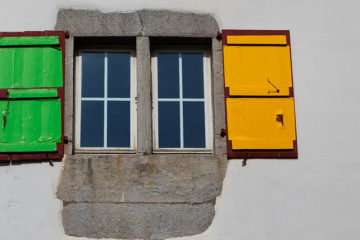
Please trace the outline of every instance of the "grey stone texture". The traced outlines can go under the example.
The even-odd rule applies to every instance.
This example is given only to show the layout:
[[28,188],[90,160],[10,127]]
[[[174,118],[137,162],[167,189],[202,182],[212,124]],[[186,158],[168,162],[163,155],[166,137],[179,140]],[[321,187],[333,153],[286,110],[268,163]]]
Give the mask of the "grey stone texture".
[[[214,207],[216,197],[220,195],[227,165],[225,138],[219,136],[221,128],[225,128],[225,115],[223,70],[221,42],[215,39],[218,28],[216,20],[209,15],[178,12],[163,10],[144,10],[128,13],[115,12],[107,13],[91,10],[60,9],[57,16],[56,30],[69,30],[70,38],[66,39],[65,66],[65,134],[70,141],[65,147],[64,165],[57,193],[58,198],[63,200],[64,206],[62,214],[65,233],[82,237],[139,239],[160,239],[198,234],[205,230],[211,223],[215,212]],[[121,154],[74,154],[74,116],[76,112],[74,105],[75,94],[74,69],[76,37],[101,37],[123,36],[136,37],[137,75],[137,153]],[[212,38],[212,45],[208,46],[212,53],[212,98],[214,122],[214,146],[212,154],[195,153],[191,154],[152,154],[152,125],[151,68],[150,61],[151,53],[150,38],[155,36],[170,37],[193,37]]]
[[69,30],[70,35],[77,36],[137,36],[141,31],[142,27],[141,22],[139,16],[137,12],[127,13],[103,13],[99,11],[80,10],[64,9],[59,9],[57,16],[57,21],[55,29],[60,30]]
[[142,24],[143,24],[142,35],[147,36],[163,36],[186,37],[215,37],[217,32],[219,30],[218,25],[215,19],[209,15],[202,15],[191,13],[176,12],[164,10],[158,11],[144,10],[138,11]]
[[[74,71],[73,73],[74,63],[74,58],[73,54],[74,48],[74,38],[70,37],[69,39],[66,39],[65,48],[65,110],[64,117],[65,121],[64,122],[64,136],[68,136],[68,140],[72,142],[73,140],[73,130],[74,114],[74,110],[73,106],[74,98],[73,90],[72,86],[74,85],[73,81],[74,77]],[[73,152],[73,148],[72,144],[64,144],[64,153],[70,156]]]
[[193,204],[165,204],[161,203],[149,204],[137,204],[91,203],[78,203],[76,204],[70,203],[64,205],[62,214],[65,232],[70,235],[79,236],[84,236],[85,232],[87,237],[98,238],[145,239],[163,239],[171,237],[176,237],[192,235],[200,233],[207,229],[214,215],[214,208],[213,203]]
[[225,137],[220,137],[221,129],[226,129],[225,116],[225,111],[224,88],[223,61],[222,42],[212,37],[212,67],[213,99],[213,104],[214,126],[214,150],[216,155],[227,155],[226,148],[226,144]]
[[152,116],[151,94],[152,85],[151,87],[150,49],[150,42],[149,37],[136,37],[137,73],[137,111],[138,115],[137,124],[137,153],[148,154],[152,152],[152,118],[148,116]]
[[219,28],[215,19],[209,15],[169,11],[167,10],[142,10],[128,13],[120,12],[103,13],[95,10],[84,10],[60,9],[57,16],[56,30],[68,30],[71,35],[82,36],[163,36],[186,37],[215,37]]
[[221,194],[222,182],[225,173],[227,160],[224,158],[214,156],[177,154],[167,155],[163,154],[143,155],[99,155],[95,156],[87,155],[73,155],[66,158],[62,176],[57,192],[58,198],[67,202],[108,202],[121,203],[130,202],[134,203],[151,202],[178,203],[184,202],[191,203],[198,203],[213,200]]

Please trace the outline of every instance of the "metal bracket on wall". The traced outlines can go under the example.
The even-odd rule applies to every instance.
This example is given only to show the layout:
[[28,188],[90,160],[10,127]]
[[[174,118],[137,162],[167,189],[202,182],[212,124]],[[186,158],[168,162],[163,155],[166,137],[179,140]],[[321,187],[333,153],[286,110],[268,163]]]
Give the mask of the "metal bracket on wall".
[[248,155],[248,154],[247,152],[242,162],[242,166],[245,167],[247,163]]
[[216,37],[216,38],[218,41],[222,40],[222,33],[219,31],[218,30]]
[[221,135],[221,137],[225,137],[227,133],[228,132],[224,129],[221,129],[220,137]]

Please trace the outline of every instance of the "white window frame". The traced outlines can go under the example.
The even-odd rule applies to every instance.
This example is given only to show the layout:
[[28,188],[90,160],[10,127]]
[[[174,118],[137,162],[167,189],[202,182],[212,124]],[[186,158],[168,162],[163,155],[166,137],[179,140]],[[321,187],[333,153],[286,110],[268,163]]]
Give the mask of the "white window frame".
[[[91,48],[87,49],[81,49],[76,56],[76,74],[75,95],[76,99],[75,108],[75,153],[136,153],[137,135],[137,120],[136,97],[137,91],[136,78],[136,54],[134,49],[120,49],[98,48],[94,49]],[[128,101],[129,99],[119,98],[108,98],[107,95],[107,53],[114,52],[128,52],[130,53],[130,147],[127,148],[121,147],[80,147],[81,131],[81,104],[82,98],[81,94],[82,90],[82,53],[84,52],[98,52],[105,53],[104,64],[105,69],[104,72],[104,98],[88,98],[88,100],[94,100],[98,99],[104,102],[104,145],[106,146],[106,142],[107,132],[105,127],[107,126],[107,101],[121,101],[125,100]]]
[[[212,99],[211,88],[212,90],[211,69],[211,57],[210,51],[201,49],[197,50],[196,47],[190,49],[185,49],[181,48],[177,49],[173,47],[174,48],[168,49],[166,48],[153,51],[151,59],[152,79],[152,100],[153,111],[152,115],[153,119],[153,152],[156,153],[212,153],[213,149],[213,122]],[[159,148],[158,143],[159,136],[158,125],[158,74],[157,53],[203,53],[204,88],[205,122],[205,148],[186,148],[182,147],[178,148]],[[180,90],[182,85],[181,80],[181,74],[179,70],[179,78]],[[183,139],[181,136],[184,133],[180,133],[181,141],[183,145]],[[180,131],[184,131],[181,125],[180,127]],[[183,64],[179,62],[179,68]],[[181,94],[179,98],[181,102],[182,100]],[[184,116],[180,116],[181,119]],[[180,121],[180,125],[182,124]]]

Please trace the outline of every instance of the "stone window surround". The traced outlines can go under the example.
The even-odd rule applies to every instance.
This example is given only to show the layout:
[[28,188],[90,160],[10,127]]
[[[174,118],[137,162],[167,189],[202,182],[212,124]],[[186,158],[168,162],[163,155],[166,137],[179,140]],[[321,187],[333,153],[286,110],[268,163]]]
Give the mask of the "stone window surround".
[[[227,164],[225,138],[220,136],[221,129],[225,127],[225,112],[222,55],[222,43],[215,38],[219,29],[215,19],[208,15],[174,12],[163,10],[143,10],[130,13],[102,13],[98,11],[60,9],[57,18],[56,30],[69,30],[70,38],[66,40],[65,73],[65,136],[68,136],[69,144],[65,145],[64,167],[57,193],[58,198],[63,200],[64,206],[62,215],[65,232],[71,235],[89,237],[133,238],[160,239],[197,234],[205,230],[210,225],[214,215],[215,198],[221,194],[222,184]],[[137,65],[137,106],[138,110],[137,123],[137,154],[110,154],[98,155],[74,154],[73,138],[74,130],[74,59],[75,37],[130,37],[135,38]],[[151,42],[153,37],[190,42],[208,38],[211,51],[211,68],[213,116],[213,154],[152,154],[151,63]],[[136,229],[121,225],[129,221]],[[143,222],[129,220],[140,217]],[[146,214],[147,209],[154,209],[150,213]],[[113,226],[120,226],[116,231]],[[160,224],[163,228],[157,229]],[[106,221],[105,225],[99,223]]]
[[[224,138],[219,137],[220,130],[225,127],[225,115],[223,98],[214,98],[214,96],[223,95],[223,76],[214,76],[214,67],[223,67],[217,65],[220,61],[222,66],[222,48],[221,41],[216,40],[216,35],[219,30],[216,21],[208,15],[197,15],[190,13],[182,13],[166,11],[157,11],[143,10],[132,13],[112,13],[104,14],[98,11],[76,10],[69,10],[61,9],[58,13],[58,18],[56,30],[68,30],[70,34],[70,38],[66,40],[65,61],[65,124],[64,135],[68,137],[70,143],[72,143],[74,131],[74,98],[75,90],[69,89],[69,86],[74,86],[74,38],[85,37],[125,37],[127,42],[132,40],[128,38],[136,37],[135,49],[137,60],[137,103],[138,113],[142,113],[143,117],[139,114],[137,118],[138,122],[137,135],[137,153],[143,153],[147,154],[152,152],[151,116],[151,95],[148,91],[152,89],[151,82],[151,70],[150,62],[151,54],[150,37],[180,38],[178,37],[189,38],[187,44],[194,39],[208,38],[211,39],[212,83],[212,95],[214,107],[213,111],[214,125],[214,140],[213,142],[215,154],[226,154],[226,148]],[[71,155],[75,153],[73,144],[67,144],[65,147],[65,154]],[[220,120],[222,120],[223,126],[219,128]],[[127,24],[123,29],[118,26],[123,26]],[[217,69],[222,72],[223,69]],[[221,56],[216,54],[217,51]],[[107,25],[104,23],[112,23]]]

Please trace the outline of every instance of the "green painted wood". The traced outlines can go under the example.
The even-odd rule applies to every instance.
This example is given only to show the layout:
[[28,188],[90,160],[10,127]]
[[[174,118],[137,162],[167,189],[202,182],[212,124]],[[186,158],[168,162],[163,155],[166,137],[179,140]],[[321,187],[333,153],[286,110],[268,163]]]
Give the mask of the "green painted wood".
[[[61,104],[60,99],[42,99],[38,100],[9,100],[9,107],[7,110],[8,100],[0,100],[0,152],[47,152],[56,151],[56,144],[61,142]],[[4,128],[4,126],[3,116],[6,116],[6,123]]]
[[45,36],[31,37],[27,36],[29,37],[0,37],[0,46],[19,46],[38,45],[59,45],[59,37],[57,36]]
[[10,89],[8,90],[9,94],[9,98],[11,99],[18,98],[43,98],[56,97],[58,96],[57,89]]
[[18,143],[1,144],[0,142],[0,152],[54,152],[57,150],[56,145],[56,143],[45,143],[29,144],[25,144],[21,146],[20,147]]
[[48,87],[63,87],[62,74],[62,55],[61,50],[62,49],[48,46],[42,46],[38,47],[14,47],[16,48],[8,47],[0,48],[0,88],[25,88]]

